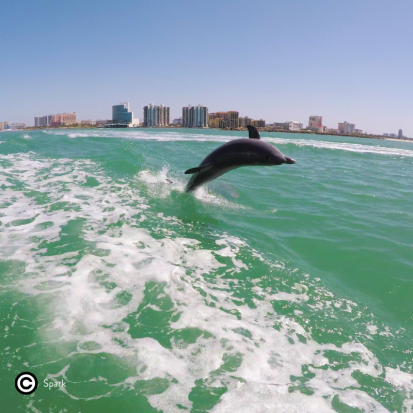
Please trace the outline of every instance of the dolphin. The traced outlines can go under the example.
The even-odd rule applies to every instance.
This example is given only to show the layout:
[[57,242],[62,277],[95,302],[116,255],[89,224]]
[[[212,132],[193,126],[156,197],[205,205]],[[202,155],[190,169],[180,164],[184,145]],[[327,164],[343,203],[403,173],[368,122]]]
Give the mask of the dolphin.
[[248,125],[249,138],[236,139],[226,143],[216,149],[205,158],[198,167],[192,168],[185,171],[185,174],[192,174],[185,190],[188,192],[192,191],[204,184],[217,178],[225,173],[237,168],[244,166],[260,165],[265,166],[287,164],[294,164],[295,160],[283,155],[277,148],[267,143],[260,140],[260,135],[258,131],[254,126]]

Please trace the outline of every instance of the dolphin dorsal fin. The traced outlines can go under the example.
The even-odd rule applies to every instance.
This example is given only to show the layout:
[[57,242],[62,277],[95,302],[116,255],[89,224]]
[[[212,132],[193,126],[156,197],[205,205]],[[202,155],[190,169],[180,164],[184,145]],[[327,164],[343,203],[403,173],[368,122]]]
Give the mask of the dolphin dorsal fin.
[[200,166],[186,170],[184,173],[187,174],[192,174],[196,173],[209,169],[214,165],[210,163],[211,164],[203,165],[205,166]]
[[249,133],[249,138],[252,139],[260,139],[260,136],[259,131],[255,127],[251,125],[247,125],[247,126]]

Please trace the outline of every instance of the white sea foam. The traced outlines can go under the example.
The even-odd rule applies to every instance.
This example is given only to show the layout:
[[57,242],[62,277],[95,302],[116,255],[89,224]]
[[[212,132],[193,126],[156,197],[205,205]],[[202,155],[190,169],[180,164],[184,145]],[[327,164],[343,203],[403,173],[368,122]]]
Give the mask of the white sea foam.
[[[186,181],[170,173],[169,168],[165,166],[159,171],[155,171],[145,170],[141,171],[137,174],[136,179],[144,183],[152,197],[161,198],[166,198],[170,196],[172,191],[176,191],[181,193],[185,192],[185,188],[187,183]],[[190,194],[203,203],[216,205],[238,209],[246,209],[246,207],[232,202],[204,187],[200,187],[195,191]]]
[[[206,245],[198,239],[178,236],[183,223],[176,218],[153,212],[143,195],[131,185],[118,183],[107,177],[99,166],[89,161],[39,159],[34,154],[0,155],[13,164],[0,174],[1,201],[10,205],[0,210],[0,259],[25,262],[25,275],[8,282],[30,296],[50,294],[49,308],[43,309],[53,321],[40,330],[40,341],[54,338],[56,347],[66,342],[77,342],[77,350],[67,355],[67,365],[50,379],[58,380],[70,371],[73,358],[80,353],[106,353],[120,357],[134,371],[114,388],[131,388],[140,380],[164,379],[169,384],[164,392],[146,396],[153,407],[167,411],[178,403],[190,409],[192,404],[187,398],[198,379],[208,388],[227,388],[213,412],[250,412],[253,405],[256,412],[331,412],[333,399],[364,411],[387,412],[379,402],[362,390],[352,373],[359,371],[376,379],[385,376],[386,381],[406,394],[405,407],[409,407],[413,376],[400,368],[383,368],[376,356],[362,344],[352,340],[339,347],[333,344],[321,344],[294,318],[276,314],[272,304],[279,301],[306,306],[310,296],[309,287],[327,300],[319,300],[313,311],[340,313],[357,308],[357,303],[335,297],[331,292],[314,284],[306,277],[286,290],[287,280],[280,279],[279,291],[266,290],[257,283],[251,287],[254,294],[253,305],[241,304],[231,288],[240,284],[237,274],[250,269],[244,257],[256,256],[262,262],[266,260],[258,251],[251,251],[246,241],[226,233],[209,234],[216,243]],[[135,338],[126,319],[136,320],[144,311],[159,312],[163,298],[170,301],[170,318],[164,328],[170,332],[171,349],[151,337]],[[75,220],[84,223],[77,236],[92,246],[87,251],[46,254],[45,245],[62,239],[64,227]],[[163,197],[167,195],[156,187],[169,176],[166,168],[159,172],[139,174],[137,178]],[[328,350],[352,359],[339,368],[325,356]],[[50,201],[42,205],[26,195],[28,190],[46,193]],[[314,394],[306,395],[299,391],[304,366],[311,374],[304,385]],[[179,333],[188,330],[201,332],[195,340],[185,341]],[[159,304],[151,303],[141,308],[148,287]],[[287,271],[283,263],[269,262],[267,267]],[[93,187],[85,186],[88,177],[94,177],[101,184]],[[68,385],[67,395],[73,398],[86,397],[77,395]],[[149,221],[158,225],[151,230],[141,225]],[[376,334],[378,327],[369,323],[365,328]],[[25,191],[15,186],[15,179],[25,185]],[[93,349],[85,349],[85,343],[94,343]],[[108,386],[108,393],[113,392],[114,386]],[[178,181],[176,190],[183,190]],[[120,299],[126,292],[128,300]]]
[[266,138],[267,141],[278,144],[286,144],[290,143],[299,146],[309,146],[321,149],[325,149],[340,150],[359,153],[369,153],[385,155],[413,157],[413,151],[411,150],[381,146],[376,144],[372,145],[357,144],[351,143],[316,140],[294,139]]
[[[210,142],[220,142],[224,143],[236,138],[246,137],[245,133],[240,132],[236,135],[210,135],[199,133],[192,133],[184,134],[177,131],[157,131],[157,133],[147,131],[135,130],[129,130],[123,131],[114,130],[110,131],[106,130],[102,131],[93,130],[86,133],[72,134],[67,135],[67,132],[58,132],[44,131],[44,133],[74,137],[99,137],[122,138],[155,141],[187,141]],[[365,144],[360,144],[310,139],[279,138],[277,137],[262,137],[265,141],[279,145],[293,144],[299,146],[306,146],[323,149],[339,150],[358,153],[369,153],[381,155],[409,157],[413,157],[413,150],[393,147],[381,146],[378,142],[373,140]]]
[[172,191],[184,192],[186,184],[183,180],[176,178],[173,176],[169,177],[169,168],[165,166],[159,171],[153,172],[149,170],[143,170],[138,173],[136,178],[141,181],[145,183],[152,196],[160,198],[164,198],[169,197]]
[[71,133],[67,135],[70,138],[87,137],[89,136],[88,134],[80,133]]

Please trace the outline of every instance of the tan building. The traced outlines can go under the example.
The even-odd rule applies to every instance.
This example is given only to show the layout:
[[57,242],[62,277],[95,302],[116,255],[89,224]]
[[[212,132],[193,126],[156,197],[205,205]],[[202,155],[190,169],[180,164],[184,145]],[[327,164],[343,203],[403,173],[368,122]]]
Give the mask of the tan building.
[[355,124],[352,124],[345,121],[345,122],[342,123],[338,123],[338,130],[340,134],[354,134],[355,130]]
[[318,128],[322,126],[322,116],[310,116],[309,119],[308,128]]
[[214,113],[209,113],[209,119],[216,119],[218,118],[225,119],[226,115],[226,112],[218,112]]
[[226,128],[228,127],[227,116],[227,112],[218,112],[214,113],[209,113],[208,117],[209,119],[208,124],[210,128]]
[[322,125],[322,116],[311,116],[310,115],[307,129],[320,133],[324,133],[326,129],[326,127]]
[[8,122],[6,121],[4,122],[0,122],[0,130],[8,129],[7,128]]
[[228,121],[225,119],[219,119],[219,128],[224,129],[228,128]]
[[231,111],[227,112],[217,112],[209,114],[209,127],[213,128],[217,127],[222,128],[228,128],[237,129],[239,126],[239,112],[235,111]]
[[72,113],[66,113],[56,114],[52,116],[51,125],[54,126],[67,126],[73,124],[77,122],[76,117],[76,113],[74,112]]
[[209,118],[209,127],[212,128],[219,128],[219,124],[220,120],[223,120],[219,118]]
[[252,122],[255,121],[247,116],[243,117],[240,117],[239,120],[239,127],[244,128],[245,128],[249,125],[252,125]]
[[251,125],[257,128],[265,128],[265,120],[261,119],[259,120],[252,120],[252,121]]
[[239,127],[239,112],[235,111],[228,111],[226,117],[226,119],[228,123],[228,128],[235,129]]

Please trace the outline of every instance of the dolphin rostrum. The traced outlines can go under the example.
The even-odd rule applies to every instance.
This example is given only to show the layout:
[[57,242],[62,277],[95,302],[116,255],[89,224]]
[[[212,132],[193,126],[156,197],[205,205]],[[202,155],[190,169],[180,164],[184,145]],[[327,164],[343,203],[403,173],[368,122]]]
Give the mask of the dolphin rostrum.
[[295,160],[283,155],[277,148],[267,143],[260,140],[260,135],[258,131],[255,127],[248,125],[249,139],[236,139],[226,143],[216,149],[205,158],[198,167],[188,169],[184,174],[193,174],[186,187],[187,192],[195,190],[200,186],[220,176],[229,171],[243,166],[258,165],[265,166],[287,164],[294,164]]

